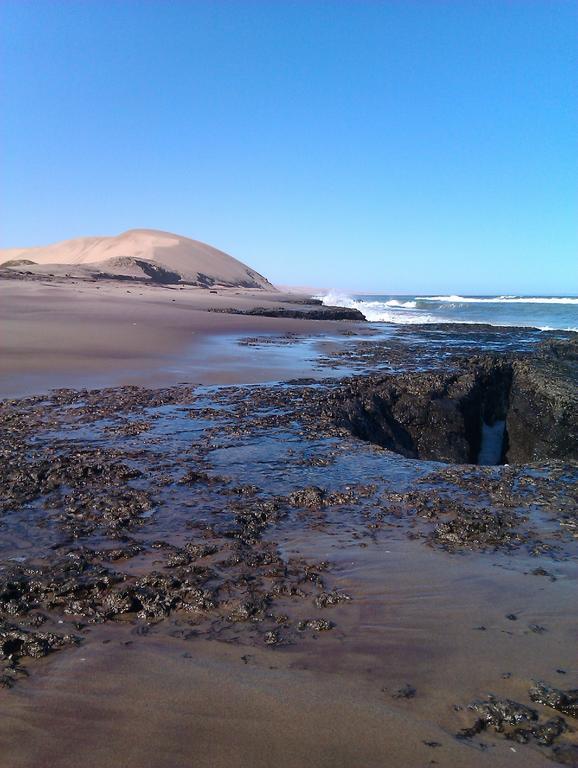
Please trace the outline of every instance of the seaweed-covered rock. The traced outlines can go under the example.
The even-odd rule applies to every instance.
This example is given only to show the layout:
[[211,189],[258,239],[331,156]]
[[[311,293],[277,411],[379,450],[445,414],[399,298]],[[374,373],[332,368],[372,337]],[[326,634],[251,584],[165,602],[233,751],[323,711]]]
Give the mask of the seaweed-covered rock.
[[328,631],[334,628],[334,623],[330,621],[323,619],[307,619],[299,621],[298,625],[298,629],[301,630],[309,629],[317,632]]
[[498,732],[504,732],[507,726],[517,726],[523,723],[530,723],[538,720],[538,714],[535,710],[517,702],[507,699],[498,699],[491,694],[486,701],[478,701],[471,704],[468,708],[477,713],[478,717],[474,725],[461,731],[458,736],[462,738],[468,738],[491,727]]
[[520,542],[521,538],[514,528],[518,518],[511,512],[497,512],[462,508],[453,519],[437,524],[430,539],[435,543],[449,549],[457,549],[462,548],[476,549],[510,547]]
[[578,341],[574,339],[562,342],[551,342],[543,345],[539,354],[525,360],[515,360],[512,366],[512,381],[507,419],[508,445],[508,461],[513,462],[528,462],[551,458],[578,458]]
[[[533,740],[541,746],[551,747],[561,735],[569,730],[567,723],[562,717],[556,717],[540,723],[537,711],[523,704],[507,699],[500,700],[493,696],[489,696],[487,700],[475,702],[468,708],[477,713],[478,717],[471,727],[462,730],[457,734],[457,738],[468,739],[491,728],[508,739],[522,744],[526,744]],[[566,754],[565,746],[561,745],[560,754]]]
[[257,307],[246,310],[234,308],[210,308],[209,311],[213,312],[243,315],[269,317],[278,317],[296,319],[325,320],[351,320],[365,322],[366,318],[360,311],[354,308],[325,306],[320,307],[316,304],[308,309],[294,309],[283,307]]
[[529,691],[530,699],[534,702],[547,706],[574,718],[578,718],[578,689],[563,691],[540,681],[536,681],[534,686]]
[[315,486],[312,486],[290,493],[287,499],[289,504],[294,507],[317,508],[322,507],[327,494],[323,489]]
[[[458,361],[449,373],[424,372],[356,377],[330,399],[329,407],[337,424],[346,428],[356,436],[411,458],[427,459],[455,463],[521,463],[549,459],[578,459],[578,366],[575,340],[544,347],[539,355],[525,359],[489,355]],[[480,458],[487,427],[501,427],[501,444],[492,449],[493,459]]]
[[26,629],[4,622],[0,622],[0,659],[17,659],[23,657],[40,658],[67,645],[77,643],[78,639],[71,635],[59,635],[49,632],[38,632],[30,629]]
[[322,608],[336,605],[342,602],[351,601],[351,596],[346,593],[335,590],[327,592],[323,592],[314,598],[314,603],[315,605]]

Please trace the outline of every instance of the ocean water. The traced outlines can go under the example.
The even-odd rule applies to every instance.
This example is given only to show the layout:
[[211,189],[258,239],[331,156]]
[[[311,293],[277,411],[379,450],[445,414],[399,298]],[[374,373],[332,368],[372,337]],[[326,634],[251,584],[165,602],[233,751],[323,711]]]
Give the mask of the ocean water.
[[543,330],[569,330],[578,331],[578,297],[574,296],[531,296],[468,296],[450,295],[428,296],[406,295],[348,295],[332,292],[316,296],[328,305],[358,308],[370,322],[403,324],[460,323],[537,328]]

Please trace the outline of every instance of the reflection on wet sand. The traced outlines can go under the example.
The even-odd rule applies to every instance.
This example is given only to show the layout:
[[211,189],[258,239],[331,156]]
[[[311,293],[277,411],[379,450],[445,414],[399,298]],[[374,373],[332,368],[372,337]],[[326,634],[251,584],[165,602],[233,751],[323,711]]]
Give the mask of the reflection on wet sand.
[[[177,766],[426,765],[477,766],[575,764],[572,698],[576,672],[575,645],[576,526],[575,461],[546,457],[528,464],[477,466],[416,460],[359,439],[335,417],[352,385],[337,379],[256,386],[140,388],[88,391],[66,390],[0,405],[3,438],[0,597],[0,648],[3,657],[0,738],[10,766]],[[555,693],[532,698],[536,679]],[[566,398],[562,383],[548,390]]]

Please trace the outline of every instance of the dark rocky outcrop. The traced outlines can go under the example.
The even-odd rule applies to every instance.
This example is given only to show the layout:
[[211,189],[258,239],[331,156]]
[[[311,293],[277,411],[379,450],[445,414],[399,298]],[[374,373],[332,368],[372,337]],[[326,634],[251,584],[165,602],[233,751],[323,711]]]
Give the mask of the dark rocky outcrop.
[[181,278],[179,273],[165,268],[152,262],[141,259],[133,259],[134,264],[140,268],[146,276],[150,278],[152,282],[163,284],[169,284],[178,283]]
[[40,658],[67,645],[77,643],[78,639],[70,635],[58,635],[51,632],[39,632],[28,628],[24,629],[8,623],[2,620],[0,624],[0,659],[16,659],[26,656],[33,658]]
[[547,706],[572,717],[578,719],[578,690],[564,691],[537,680],[529,692],[530,699],[534,702]]
[[5,261],[0,264],[0,268],[11,268],[20,266],[33,265],[36,263],[29,259],[13,259]]
[[331,404],[336,421],[357,436],[408,457],[456,463],[524,463],[541,460],[578,458],[578,398],[576,394],[577,370],[577,341],[547,344],[535,357],[526,360],[492,356],[478,357],[462,363],[457,370],[447,373],[431,372],[354,378]]
[[212,308],[208,310],[214,312],[241,315],[285,318],[296,319],[325,320],[350,320],[366,322],[365,316],[358,310],[353,308],[324,306],[320,307],[316,306],[310,309],[294,309],[282,307],[256,307],[251,309],[245,310],[234,308]]
[[[527,360],[515,361],[512,366],[512,384],[509,396],[510,400],[507,423],[508,444],[507,451],[509,461],[519,463],[548,458],[577,458],[578,451],[578,340],[562,342],[550,342],[544,345],[539,355]],[[551,452],[556,445],[555,455]]]
[[508,699],[498,699],[491,694],[487,700],[474,702],[468,708],[479,716],[471,727],[461,730],[456,736],[460,739],[469,739],[485,731],[492,730],[497,733],[503,734],[507,739],[521,744],[525,744],[533,741],[542,746],[551,746],[563,734],[569,730],[564,718],[558,717],[540,723],[538,714],[535,710],[515,701]]
[[349,429],[354,435],[409,457],[459,463],[476,463],[482,440],[482,424],[505,419],[507,407],[506,396],[510,386],[511,372],[509,366],[490,358],[469,366],[464,373],[424,373],[354,379],[336,411],[337,422]]

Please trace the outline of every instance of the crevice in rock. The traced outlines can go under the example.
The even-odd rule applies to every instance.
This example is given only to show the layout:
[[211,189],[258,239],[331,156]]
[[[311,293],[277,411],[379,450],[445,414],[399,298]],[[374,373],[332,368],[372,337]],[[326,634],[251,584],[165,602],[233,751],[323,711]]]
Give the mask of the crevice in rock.
[[452,463],[495,465],[507,463],[524,463],[541,460],[578,458],[578,442],[576,438],[577,411],[574,377],[565,369],[563,377],[551,360],[540,360],[536,363],[486,355],[466,362],[460,370],[449,373],[430,372],[353,378],[332,400],[334,418],[339,426],[346,428],[355,436],[411,458]]

